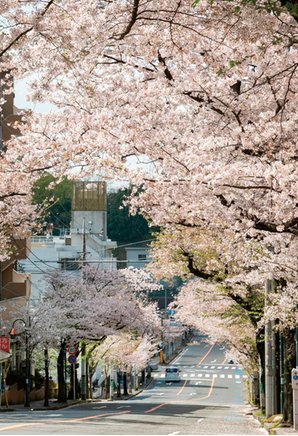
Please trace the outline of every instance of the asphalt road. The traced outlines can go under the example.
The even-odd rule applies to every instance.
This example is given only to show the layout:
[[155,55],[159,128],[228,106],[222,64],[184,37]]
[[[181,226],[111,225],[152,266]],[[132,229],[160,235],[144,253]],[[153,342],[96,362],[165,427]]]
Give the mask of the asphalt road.
[[164,367],[159,367],[159,371],[155,371],[152,383],[142,392],[137,396],[126,401],[101,401],[77,405],[64,409],[53,411],[21,411],[8,413],[0,415],[0,433],[9,434],[33,435],[38,434],[70,434],[143,435],[159,435],[208,434],[218,435],[227,434],[267,434],[249,414],[249,409],[245,404],[245,392],[244,388],[245,376],[238,365],[226,364],[224,354],[224,347],[219,345],[211,346],[205,342],[203,337],[196,337],[194,342],[188,344],[181,354],[171,364],[180,367],[181,382],[164,383]]

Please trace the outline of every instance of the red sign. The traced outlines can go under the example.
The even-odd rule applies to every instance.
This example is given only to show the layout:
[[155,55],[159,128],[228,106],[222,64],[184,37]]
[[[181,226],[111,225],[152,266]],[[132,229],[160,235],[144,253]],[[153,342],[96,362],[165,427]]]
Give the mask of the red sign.
[[76,354],[77,352],[77,347],[74,345],[68,345],[67,350],[69,354]]
[[5,336],[0,336],[0,350],[5,351],[3,352],[9,353],[10,349],[10,342],[9,337]]

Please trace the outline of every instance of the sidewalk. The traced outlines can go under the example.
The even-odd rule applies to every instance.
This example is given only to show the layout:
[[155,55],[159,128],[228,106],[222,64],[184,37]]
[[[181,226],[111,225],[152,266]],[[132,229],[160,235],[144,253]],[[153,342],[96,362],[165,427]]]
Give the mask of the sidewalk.
[[[85,401],[79,400],[68,400],[67,403],[61,403],[54,399],[49,399],[49,406],[44,406],[44,400],[30,402],[30,408],[25,408],[23,404],[19,404],[11,405],[8,408],[3,405],[0,409],[0,413],[9,412],[28,410],[36,411],[45,410],[56,410],[73,406],[81,403],[92,402],[99,402],[122,401],[128,400],[137,395],[147,388],[153,380],[152,376],[143,386],[140,386],[138,390],[134,390],[126,396],[122,396],[118,398],[114,394],[113,400],[107,399],[98,398],[92,399],[88,399]],[[169,364],[179,355],[185,345],[183,344],[174,351],[171,356],[167,356],[166,364],[161,365],[159,362],[159,356],[157,356],[152,360],[156,360],[156,363],[161,366]]]
[[261,415],[260,410],[257,409],[253,411],[253,415],[261,424],[268,433],[268,434],[273,435],[298,435],[298,431],[296,430],[292,427],[284,425],[281,421],[282,421],[282,415],[275,415],[269,418],[266,418],[262,413]]
[[153,379],[151,378],[144,386],[140,386],[139,390],[134,390],[126,396],[122,395],[118,398],[115,393],[113,400],[107,399],[98,398],[83,400],[79,399],[75,400],[69,400],[65,403],[58,402],[56,399],[49,399],[49,406],[44,406],[44,400],[34,401],[30,401],[30,407],[24,407],[24,404],[18,404],[10,405],[8,408],[3,405],[0,409],[0,413],[6,412],[10,412],[28,410],[34,411],[49,410],[56,410],[74,406],[74,405],[87,403],[92,402],[100,402],[123,401],[128,400],[142,392],[145,388],[149,386]]

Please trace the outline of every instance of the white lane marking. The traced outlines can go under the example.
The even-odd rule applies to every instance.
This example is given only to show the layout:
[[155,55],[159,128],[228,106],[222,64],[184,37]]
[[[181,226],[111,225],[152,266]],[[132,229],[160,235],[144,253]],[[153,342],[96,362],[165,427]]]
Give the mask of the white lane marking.
[[118,409],[129,408],[132,406],[128,405],[126,406],[120,406],[116,408]]
[[180,361],[180,359],[188,350],[188,348],[186,348],[182,353],[178,355],[178,357],[171,363],[175,364],[179,359]]
[[214,369],[215,367],[216,366],[211,366],[211,369]]
[[202,422],[204,418],[201,418],[197,420],[198,423]]
[[207,364],[206,366],[202,367],[205,369],[208,368]]
[[217,378],[219,376],[217,374],[213,374],[213,378]]
[[220,378],[225,378],[225,376],[226,375],[222,374],[221,373]]
[[196,395],[196,393],[190,393],[190,396]]
[[191,373],[190,375],[191,377],[195,377],[195,373]]
[[240,379],[240,375],[235,375],[236,380],[237,379]]
[[180,431],[176,431],[174,432],[167,435],[169,436],[174,436],[180,434]]
[[202,377],[202,374],[201,373],[196,376],[201,377]]
[[227,366],[225,367],[223,368],[225,369],[229,369],[229,367]]
[[222,366],[218,366],[217,369],[222,369]]
[[186,377],[187,377],[187,375],[189,374],[185,373],[181,376]]
[[230,369],[236,369],[236,366],[234,366]]
[[92,407],[92,409],[97,410],[104,409],[102,408],[107,408],[107,406],[102,406],[98,407]]
[[241,381],[237,381],[234,383],[241,384]]
[[228,379],[232,379],[232,375],[230,374],[226,377],[228,377]]
[[210,374],[205,374],[205,377],[208,378],[210,377]]

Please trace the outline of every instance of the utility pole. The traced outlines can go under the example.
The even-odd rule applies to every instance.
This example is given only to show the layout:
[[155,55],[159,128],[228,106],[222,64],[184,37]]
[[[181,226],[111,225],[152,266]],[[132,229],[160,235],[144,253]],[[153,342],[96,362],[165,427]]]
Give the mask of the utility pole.
[[[275,360],[274,351],[275,349],[273,337],[272,321],[270,320],[265,323],[265,411],[266,417],[272,416],[275,412],[276,407],[275,394]],[[272,279],[267,279],[265,283],[265,306],[269,305],[269,295],[272,289]]]
[[[86,401],[87,397],[87,372],[86,351],[86,346],[84,342],[83,341],[81,348],[81,399]],[[85,261],[86,259],[86,234],[85,221],[85,217],[83,217],[82,234],[82,260]]]
[[44,355],[45,373],[45,382],[44,401],[44,406],[47,407],[49,406],[49,363],[48,346],[46,345],[44,349]]
[[[298,325],[296,325],[295,332],[295,337],[296,353],[296,369],[298,369]],[[298,310],[298,304],[296,304],[296,313]]]
[[86,352],[86,346],[84,342],[83,341],[81,348],[81,398],[82,400],[86,400],[87,398],[87,371]]
[[85,217],[83,217],[82,234],[82,260],[85,261],[86,259],[86,234],[85,221]]

